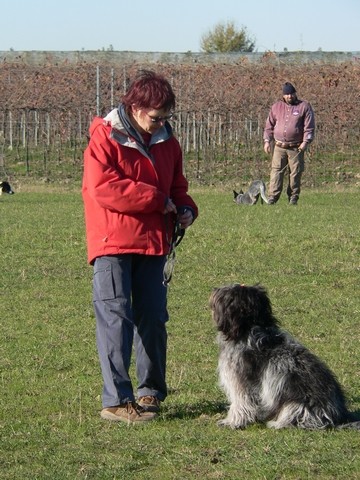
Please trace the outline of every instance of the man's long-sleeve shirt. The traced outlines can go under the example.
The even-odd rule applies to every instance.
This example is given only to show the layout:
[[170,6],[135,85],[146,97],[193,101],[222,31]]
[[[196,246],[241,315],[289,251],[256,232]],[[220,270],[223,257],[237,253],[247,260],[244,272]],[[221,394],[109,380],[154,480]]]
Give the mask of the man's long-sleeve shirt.
[[264,141],[269,141],[273,140],[286,143],[300,143],[305,142],[309,143],[314,139],[315,123],[315,118],[313,110],[310,104],[303,100],[298,99],[295,105],[289,105],[283,100],[276,102],[271,108],[265,125],[264,134]]

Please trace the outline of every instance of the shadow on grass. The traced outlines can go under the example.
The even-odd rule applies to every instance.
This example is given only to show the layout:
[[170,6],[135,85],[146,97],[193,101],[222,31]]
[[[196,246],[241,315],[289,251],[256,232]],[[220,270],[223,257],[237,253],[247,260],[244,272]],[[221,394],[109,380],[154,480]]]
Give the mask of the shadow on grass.
[[215,401],[201,401],[194,403],[190,404],[164,405],[162,409],[162,414],[165,419],[182,419],[197,418],[201,416],[207,416],[211,417],[222,414],[227,411],[227,404],[223,402]]
[[355,422],[356,421],[360,421],[360,409],[356,409],[358,410],[351,410],[351,415]]
[[[167,420],[203,418],[209,417],[210,418],[220,418],[228,411],[228,403],[217,401],[200,401],[192,404],[186,404],[163,406],[162,413],[163,418]],[[360,410],[351,411],[352,419],[355,425],[348,424],[346,428],[360,429]]]

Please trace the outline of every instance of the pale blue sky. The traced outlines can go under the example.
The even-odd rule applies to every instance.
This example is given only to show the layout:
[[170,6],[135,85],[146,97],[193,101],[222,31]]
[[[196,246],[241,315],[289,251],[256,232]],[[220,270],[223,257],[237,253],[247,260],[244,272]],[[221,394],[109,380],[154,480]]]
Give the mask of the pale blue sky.
[[281,51],[285,48],[290,51],[360,51],[360,0],[309,0],[297,1],[275,0],[181,0],[164,2],[139,0],[131,1],[107,0],[0,0],[0,50],[50,50],[59,51],[108,49],[112,45],[114,50],[152,52],[200,52],[200,38],[220,22],[234,21],[237,28],[246,27],[249,37],[255,40],[257,51],[262,52],[268,50]]

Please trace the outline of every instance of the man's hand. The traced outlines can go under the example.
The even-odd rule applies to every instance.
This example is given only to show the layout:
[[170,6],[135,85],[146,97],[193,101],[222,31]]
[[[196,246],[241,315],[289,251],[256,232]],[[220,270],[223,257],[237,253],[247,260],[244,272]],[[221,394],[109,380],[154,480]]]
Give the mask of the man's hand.
[[265,153],[270,154],[271,152],[271,147],[269,142],[265,142],[264,145],[264,149]]
[[298,151],[306,152],[304,151],[306,150],[308,145],[307,142],[302,142],[300,146],[298,147]]

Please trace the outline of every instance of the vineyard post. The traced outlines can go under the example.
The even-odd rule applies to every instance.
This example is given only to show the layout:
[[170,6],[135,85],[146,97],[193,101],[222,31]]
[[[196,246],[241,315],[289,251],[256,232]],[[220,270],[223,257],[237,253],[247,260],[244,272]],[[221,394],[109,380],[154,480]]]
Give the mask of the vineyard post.
[[97,65],[96,70],[96,108],[97,116],[101,115],[100,114],[100,69],[99,65]]

